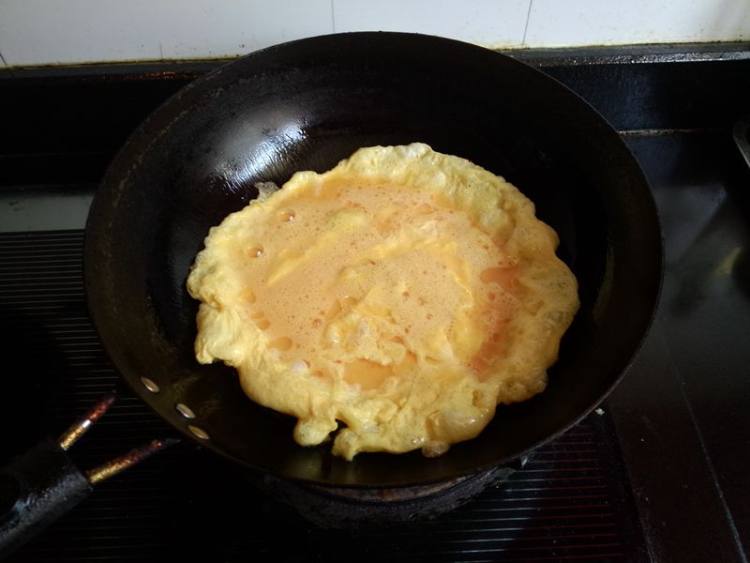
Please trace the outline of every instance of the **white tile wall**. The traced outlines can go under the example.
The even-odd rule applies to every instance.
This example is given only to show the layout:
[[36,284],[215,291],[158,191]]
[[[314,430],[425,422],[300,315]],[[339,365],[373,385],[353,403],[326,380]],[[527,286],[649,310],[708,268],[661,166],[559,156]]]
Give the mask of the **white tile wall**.
[[238,55],[279,42],[297,38],[342,31],[373,30],[411,31],[445,36],[494,47],[527,47],[666,42],[750,40],[750,0],[199,0],[0,0],[0,65],[26,65],[127,60],[221,57]]
[[0,0],[0,53],[8,65],[21,65],[143,59],[197,58],[230,56],[245,53],[283,41],[332,32],[331,0]]
[[474,0],[466,1],[438,0],[332,0],[336,31],[365,31],[369,30],[417,32],[453,38],[480,44],[512,46],[521,44],[529,8],[529,0]]
[[592,0],[532,0],[526,36],[526,44],[536,46],[598,45],[616,44],[740,40],[750,39],[750,0],[626,0],[622,1]]

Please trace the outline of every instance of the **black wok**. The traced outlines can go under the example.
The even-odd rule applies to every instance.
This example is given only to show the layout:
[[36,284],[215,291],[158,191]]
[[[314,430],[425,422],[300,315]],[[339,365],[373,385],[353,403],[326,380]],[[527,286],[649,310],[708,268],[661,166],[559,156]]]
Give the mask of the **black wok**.
[[[585,102],[548,76],[512,59],[469,44],[427,36],[387,33],[362,33],[320,37],[288,43],[249,55],[193,82],[163,105],[132,135],[109,169],[93,203],[87,227],[85,273],[91,313],[106,349],[120,372],[148,404],[183,433],[239,463],[284,477],[334,485],[406,485],[446,479],[506,462],[562,432],[597,405],[623,374],[651,321],[660,281],[661,245],[655,207],[641,170],[614,130]],[[222,365],[200,366],[193,357],[197,304],[184,289],[188,270],[210,227],[258,195],[252,184],[261,181],[285,182],[295,170],[326,170],[362,146],[406,143],[424,141],[436,150],[465,157],[514,183],[537,204],[538,215],[557,230],[561,238],[560,253],[580,282],[581,311],[562,344],[559,361],[551,371],[549,389],[525,404],[500,408],[493,422],[477,439],[455,446],[441,458],[428,460],[419,455],[362,454],[352,463],[330,456],[329,445],[302,449],[290,438],[294,420],[253,404],[242,392],[235,373]],[[187,421],[174,406],[185,403],[197,416]],[[140,380],[144,375],[158,384],[160,393],[150,393]],[[187,424],[203,429],[209,438],[195,438]]]
[[[88,220],[85,253],[85,276],[91,314],[112,361],[136,392],[161,416],[189,438],[238,463],[280,477],[326,485],[370,487],[424,484],[463,475],[505,463],[561,433],[591,411],[621,378],[651,322],[660,285],[661,243],[655,206],[639,166],[615,131],[586,102],[550,77],[522,63],[483,48],[437,37],[392,33],[354,33],[300,40],[259,51],[222,67],[187,86],[158,109],[134,133],[112,163],[96,195]],[[234,371],[221,365],[200,366],[193,357],[197,303],[185,292],[186,275],[210,227],[257,196],[253,183],[270,180],[281,185],[297,170],[325,171],[361,146],[411,143],[423,141],[439,151],[464,157],[511,181],[536,203],[539,217],[555,228],[561,239],[559,254],[578,276],[582,307],[561,345],[559,362],[550,370],[549,389],[527,403],[499,408],[494,419],[478,438],[452,447],[442,458],[426,459],[420,455],[361,454],[352,463],[330,456],[330,444],[304,449],[291,440],[294,420],[256,405],[243,394]]]

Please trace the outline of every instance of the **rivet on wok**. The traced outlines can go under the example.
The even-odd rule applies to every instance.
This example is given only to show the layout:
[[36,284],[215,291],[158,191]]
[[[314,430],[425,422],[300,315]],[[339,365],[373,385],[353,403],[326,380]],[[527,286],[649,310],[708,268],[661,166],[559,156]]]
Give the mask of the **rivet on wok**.
[[141,377],[140,379],[142,383],[146,389],[153,393],[157,393],[160,391],[160,387],[152,380],[146,377]]
[[195,413],[186,405],[182,403],[177,403],[175,406],[176,410],[184,417],[188,419],[195,419]]
[[188,429],[193,435],[202,440],[206,440],[210,439],[208,433],[202,429],[196,426],[192,425],[188,425]]

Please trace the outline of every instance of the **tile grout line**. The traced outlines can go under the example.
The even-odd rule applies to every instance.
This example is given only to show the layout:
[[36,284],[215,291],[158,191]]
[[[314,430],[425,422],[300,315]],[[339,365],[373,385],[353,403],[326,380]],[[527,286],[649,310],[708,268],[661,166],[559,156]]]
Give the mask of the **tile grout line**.
[[[529,4],[528,6],[525,24],[521,43],[521,47],[526,45],[526,39],[530,20],[531,12],[534,0],[529,0]],[[335,0],[331,0],[332,3]]]

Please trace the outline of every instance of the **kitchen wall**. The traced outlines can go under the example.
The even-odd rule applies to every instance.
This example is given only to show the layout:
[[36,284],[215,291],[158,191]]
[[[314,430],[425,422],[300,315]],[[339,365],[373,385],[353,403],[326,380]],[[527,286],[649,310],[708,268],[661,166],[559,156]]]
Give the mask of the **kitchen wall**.
[[614,44],[750,40],[750,0],[366,0],[0,0],[0,66],[154,59],[184,59],[235,56],[279,42],[314,35],[361,30],[389,30],[417,32],[447,36],[487,46],[524,48]]

